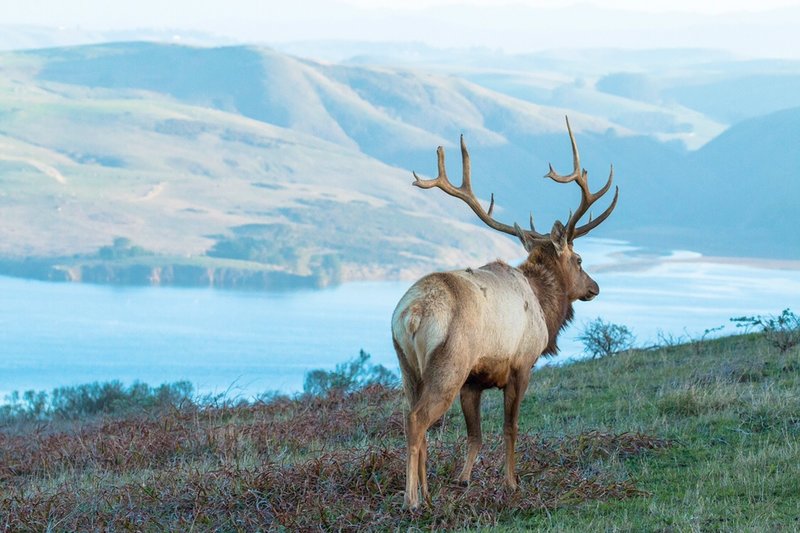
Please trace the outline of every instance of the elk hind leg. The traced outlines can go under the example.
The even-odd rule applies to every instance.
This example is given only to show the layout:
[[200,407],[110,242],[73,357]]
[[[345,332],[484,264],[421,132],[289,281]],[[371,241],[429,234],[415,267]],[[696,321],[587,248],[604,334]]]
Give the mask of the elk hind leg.
[[421,381],[416,369],[411,366],[406,355],[397,341],[393,339],[395,349],[397,353],[403,379],[403,386],[409,410],[406,415],[405,422],[405,430],[407,447],[405,505],[412,509],[418,507],[418,492],[420,468],[419,448],[416,444],[419,440],[420,431],[419,426],[416,422],[416,418],[412,419],[412,411],[419,401],[421,386]]
[[[422,381],[420,397],[409,413],[407,421],[407,441],[409,460],[407,471],[406,503],[409,508],[416,508],[418,504],[417,484],[418,480],[422,485],[423,496],[429,500],[426,475],[427,445],[426,433],[429,427],[445,413],[453,402],[461,384],[466,377],[460,373],[435,373],[430,376],[425,376]],[[411,480],[413,471],[413,484],[407,480]]]
[[424,432],[422,436],[422,440],[419,452],[418,467],[418,473],[421,493],[423,499],[430,504],[431,502],[428,486],[427,477],[427,458],[428,452],[427,448],[428,444],[427,437],[427,432]]
[[407,431],[408,462],[407,466],[406,505],[412,509],[418,507],[418,499],[417,488],[420,483],[424,498],[429,499],[426,475],[427,445],[426,432],[431,425],[447,411],[454,398],[455,393],[445,397],[429,394],[423,391],[417,403],[410,412],[407,421],[408,426]]
[[419,425],[413,421],[410,411],[406,419],[407,462],[406,476],[405,501],[406,506],[411,509],[415,509],[419,505],[418,496],[419,450],[417,443],[419,431]]

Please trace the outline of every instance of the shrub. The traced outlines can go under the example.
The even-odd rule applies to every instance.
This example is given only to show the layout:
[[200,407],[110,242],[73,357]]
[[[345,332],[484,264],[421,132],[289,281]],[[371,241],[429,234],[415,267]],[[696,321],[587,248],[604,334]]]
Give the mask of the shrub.
[[608,356],[618,352],[627,350],[633,347],[635,339],[631,331],[626,326],[605,322],[600,317],[586,324],[583,331],[576,339],[583,343],[585,352],[589,354],[594,358]]
[[370,385],[378,384],[391,387],[396,386],[399,381],[397,376],[391,371],[382,365],[369,365],[370,354],[360,349],[359,356],[349,361],[336,365],[335,369],[331,371],[319,369],[308,372],[305,377],[304,384],[304,392],[311,395],[322,396],[334,391],[349,392],[354,392]]
[[127,258],[153,255],[153,253],[140,246],[133,245],[130,239],[122,237],[116,237],[113,241],[112,245],[103,246],[98,249],[97,255],[100,259],[109,260],[123,259]]
[[673,348],[685,343],[689,340],[689,336],[677,335],[659,329],[657,332],[657,341],[653,348]]
[[687,332],[686,336],[689,340],[695,355],[701,355],[709,346],[707,342],[709,335],[713,335],[724,329],[724,325],[714,327],[705,329],[701,335],[697,336],[692,336]]
[[186,402],[192,402],[193,387],[189,382],[183,381],[151,387],[145,383],[135,382],[127,388],[119,380],[102,383],[94,383],[56,388],[50,393],[43,391],[25,391],[21,396],[17,390],[6,397],[7,404],[0,406],[0,423],[16,421],[37,420],[56,420],[75,419],[98,414],[114,414],[125,413],[139,409],[156,409],[170,407],[177,407]]
[[779,316],[771,315],[746,316],[731,318],[732,322],[736,323],[737,327],[742,327],[748,330],[753,327],[760,328],[769,343],[784,353],[800,343],[800,317],[787,308]]

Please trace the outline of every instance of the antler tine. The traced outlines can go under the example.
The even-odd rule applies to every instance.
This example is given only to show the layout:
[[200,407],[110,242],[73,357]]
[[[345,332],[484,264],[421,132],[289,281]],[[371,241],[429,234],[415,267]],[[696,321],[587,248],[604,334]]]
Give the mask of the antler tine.
[[462,184],[461,189],[471,192],[471,166],[469,154],[465,143],[463,133],[460,136],[460,145],[462,157]]
[[618,198],[619,189],[615,186],[615,194],[610,205],[600,216],[595,219],[591,219],[584,225],[576,228],[574,234],[573,238],[577,238],[586,234],[605,220],[611,213],[616,206]]
[[588,233],[589,229],[594,228],[608,216],[613,208],[613,206],[601,215],[602,219],[597,223],[597,219],[589,221],[586,225],[582,226],[580,235],[577,232],[576,225],[594,203],[607,192],[612,184],[614,172],[612,164],[608,180],[604,186],[595,193],[591,193],[587,181],[587,172],[583,171],[583,179],[577,181],[581,189],[581,201],[578,208],[568,221],[567,228],[569,240],[572,240],[577,237]]
[[438,187],[450,195],[456,196],[457,188],[452,185],[446,174],[444,158],[444,150],[442,146],[438,146],[437,149],[437,158],[438,174],[435,179],[426,180],[419,177],[416,172],[412,171],[415,181],[411,184],[424,189],[428,189],[434,187]]
[[613,164],[611,168],[610,175],[605,185],[595,193],[591,193],[588,183],[588,172],[580,167],[580,159],[576,141],[567,117],[566,122],[572,148],[574,169],[570,175],[563,176],[556,173],[551,164],[548,173],[544,176],[560,183],[576,182],[581,190],[581,201],[576,211],[571,213],[566,226],[568,239],[570,241],[587,233],[608,217],[615,206],[619,188],[610,207],[596,219],[590,219],[587,224],[576,228],[578,222],[584,216],[591,206],[595,202],[609,190],[613,180]]
[[549,172],[544,177],[550,178],[559,183],[568,183],[576,180],[580,182],[582,179],[585,183],[586,174],[585,170],[581,171],[580,158],[579,153],[575,139],[569,123],[568,117],[565,117],[572,148],[573,156],[573,171],[571,174],[562,176],[556,173],[551,163],[548,163],[549,167]]
[[[511,226],[497,221],[491,217],[495,205],[493,193],[491,198],[488,212],[483,209],[471,188],[471,169],[468,151],[462,134],[460,141],[462,156],[463,177],[461,186],[455,187],[447,178],[444,160],[444,149],[441,145],[437,149],[438,176],[434,179],[426,180],[422,179],[413,171],[414,180],[413,185],[425,189],[437,187],[446,193],[465,202],[472,210],[485,224],[494,229],[516,237],[520,236],[515,226]],[[534,231],[521,230],[531,238],[548,238]]]

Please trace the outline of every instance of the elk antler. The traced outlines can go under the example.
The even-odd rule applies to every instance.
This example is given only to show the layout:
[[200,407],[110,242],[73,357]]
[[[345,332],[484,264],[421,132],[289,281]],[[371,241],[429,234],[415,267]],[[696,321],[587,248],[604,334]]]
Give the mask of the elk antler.
[[530,230],[523,230],[516,223],[512,226],[499,222],[491,217],[494,207],[494,196],[492,192],[488,211],[484,211],[479,201],[475,196],[471,187],[471,171],[469,155],[462,134],[460,140],[462,157],[463,177],[461,187],[455,187],[449,180],[446,174],[444,158],[444,150],[442,146],[437,147],[438,172],[437,178],[430,180],[423,180],[413,171],[415,180],[412,184],[425,190],[436,186],[446,193],[465,202],[484,223],[494,229],[523,239],[523,234],[535,239],[549,239],[549,236],[537,232],[534,228],[532,214],[530,218]]
[[586,234],[606,219],[611,213],[616,205],[618,197],[618,187],[615,188],[615,195],[610,205],[600,216],[593,220],[590,213],[589,220],[585,225],[576,227],[578,222],[592,205],[596,201],[608,191],[613,181],[613,164],[607,182],[597,193],[591,193],[588,184],[587,171],[581,168],[577,145],[567,117],[566,122],[572,147],[574,168],[571,174],[564,176],[558,175],[550,164],[549,171],[545,176],[559,183],[568,183],[574,181],[578,184],[581,190],[581,201],[577,210],[571,214],[566,227],[567,231],[568,242]]
[[[512,226],[499,222],[491,217],[494,207],[494,196],[492,192],[488,211],[484,211],[479,201],[475,196],[471,187],[471,171],[469,155],[462,134],[460,140],[462,156],[463,178],[461,186],[455,187],[449,180],[446,174],[444,158],[444,150],[442,146],[437,147],[438,171],[437,179],[423,180],[414,172],[414,185],[423,189],[437,187],[446,193],[465,202],[484,223],[494,229],[518,237],[525,243],[532,240],[549,240],[551,236],[535,231],[532,213],[530,217],[530,230],[524,230],[516,223]],[[616,205],[618,197],[618,187],[616,188],[614,197],[609,207],[597,218],[593,220],[590,212],[588,223],[576,228],[579,221],[593,204],[609,190],[613,180],[613,165],[607,182],[597,193],[591,193],[587,181],[587,171],[581,168],[577,145],[567,117],[566,123],[572,146],[574,169],[571,174],[564,176],[557,174],[550,164],[549,171],[545,176],[559,183],[577,182],[581,190],[581,201],[577,210],[570,215],[566,228],[567,241],[571,243],[574,239],[584,235],[604,221],[611,213]]]

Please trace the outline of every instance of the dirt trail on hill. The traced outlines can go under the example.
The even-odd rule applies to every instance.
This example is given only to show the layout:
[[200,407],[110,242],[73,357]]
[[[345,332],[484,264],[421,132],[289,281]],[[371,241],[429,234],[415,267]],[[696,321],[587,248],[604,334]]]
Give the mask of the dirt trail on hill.
[[58,183],[66,185],[68,180],[55,168],[36,160],[22,157],[0,155],[0,160],[23,162],[32,166],[41,172],[57,181]]

